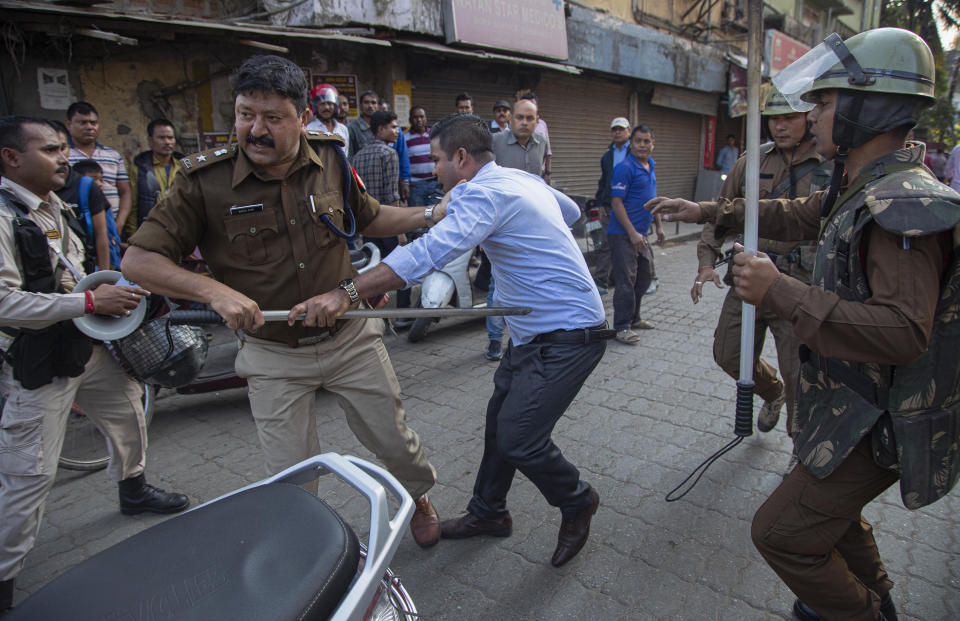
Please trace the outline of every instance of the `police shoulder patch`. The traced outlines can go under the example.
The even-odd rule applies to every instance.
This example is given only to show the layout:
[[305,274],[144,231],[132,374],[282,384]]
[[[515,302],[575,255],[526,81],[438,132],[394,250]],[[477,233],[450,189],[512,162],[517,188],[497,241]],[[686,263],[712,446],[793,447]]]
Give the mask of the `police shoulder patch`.
[[237,153],[237,144],[231,144],[226,146],[221,146],[206,150],[183,158],[180,161],[182,165],[182,171],[186,174],[191,174],[195,171],[220,161],[233,160]]

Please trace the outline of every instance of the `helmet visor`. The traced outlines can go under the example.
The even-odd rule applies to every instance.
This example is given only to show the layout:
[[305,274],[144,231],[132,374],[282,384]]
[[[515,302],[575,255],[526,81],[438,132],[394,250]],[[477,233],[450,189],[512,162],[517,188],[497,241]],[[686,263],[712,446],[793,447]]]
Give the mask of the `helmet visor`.
[[792,109],[801,112],[807,112],[813,108],[814,104],[803,100],[802,96],[807,93],[815,80],[833,66],[838,63],[839,59],[832,46],[828,46],[826,42],[822,42],[789,65],[772,78],[773,83],[784,97]]

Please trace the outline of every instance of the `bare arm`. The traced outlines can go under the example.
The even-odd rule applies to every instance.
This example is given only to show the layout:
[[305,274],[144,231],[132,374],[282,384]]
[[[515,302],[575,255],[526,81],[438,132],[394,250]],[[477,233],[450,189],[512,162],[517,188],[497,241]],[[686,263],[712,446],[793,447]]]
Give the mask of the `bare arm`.
[[118,230],[123,229],[124,224],[131,211],[132,201],[132,195],[131,186],[129,181],[118,181],[116,185],[119,196],[119,206],[116,221]]
[[256,302],[227,286],[211,278],[181,268],[164,255],[146,250],[136,246],[131,246],[124,256],[122,266],[123,273],[126,278],[143,286],[158,294],[205,303],[224,318],[226,324],[230,329],[256,330],[264,324],[263,316]]
[[[350,300],[348,294],[341,287],[311,298],[294,306],[291,310],[288,317],[288,324],[292,326],[295,322],[298,315],[305,314],[303,325],[310,327],[333,327],[341,315],[350,308]],[[404,282],[388,265],[381,263],[369,271],[358,276],[353,282],[360,300],[380,295],[388,291],[399,289],[405,286]]]
[[95,263],[100,270],[108,270],[112,267],[110,263],[109,241],[106,224],[105,212],[100,212],[92,215],[92,220],[94,231],[94,239],[96,251]]

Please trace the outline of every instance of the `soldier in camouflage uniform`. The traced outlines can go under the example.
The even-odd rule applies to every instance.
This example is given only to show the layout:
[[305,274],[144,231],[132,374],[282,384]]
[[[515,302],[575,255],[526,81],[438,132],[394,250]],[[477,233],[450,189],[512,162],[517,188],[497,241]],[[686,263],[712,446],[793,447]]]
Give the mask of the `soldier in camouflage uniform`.
[[[924,145],[904,141],[923,107],[933,103],[934,63],[928,47],[917,35],[901,29],[882,28],[861,33],[844,42],[835,34],[776,77],[788,97],[798,95],[816,106],[809,112],[821,155],[833,154],[837,162],[830,190],[802,200],[760,201],[760,233],[766,237],[795,240],[816,233],[820,242],[811,287],[781,274],[766,257],[740,254],[735,261],[735,287],[743,299],[790,320],[807,349],[802,359],[796,444],[802,461],[755,514],[752,536],[763,557],[798,597],[793,610],[798,619],[895,620],[897,615],[890,593],[892,587],[862,508],[899,479],[904,504],[913,510],[946,495],[960,477],[960,317],[960,195],[939,183],[923,165]],[[669,220],[710,221],[733,228],[743,224],[743,201],[699,205],[675,199],[655,199],[650,203]]]
[[[805,113],[792,110],[783,96],[775,88],[770,91],[762,112],[773,140],[760,146],[759,198],[805,197],[829,182],[828,166],[817,153]],[[799,375],[798,340],[789,321],[780,318],[772,312],[760,310],[755,318],[754,393],[764,401],[756,425],[765,433],[776,427],[784,402],[787,407],[787,432],[792,437],[796,431],[794,419],[797,379]],[[724,299],[714,336],[713,352],[716,363],[735,380],[739,378],[741,314],[742,301],[733,288],[733,275],[730,269],[722,280],[730,287]],[[782,272],[809,284],[817,247],[815,242],[777,241],[760,238],[757,248],[768,254]],[[723,235],[718,239],[713,224],[705,222],[697,248],[699,267],[690,295],[695,305],[702,298],[704,284],[710,282],[722,287],[715,265],[723,256]],[[721,188],[718,198],[731,199],[745,196],[746,155],[739,158]],[[768,328],[774,337],[782,382],[777,376],[777,369],[759,357]],[[795,456],[788,470],[795,464]]]

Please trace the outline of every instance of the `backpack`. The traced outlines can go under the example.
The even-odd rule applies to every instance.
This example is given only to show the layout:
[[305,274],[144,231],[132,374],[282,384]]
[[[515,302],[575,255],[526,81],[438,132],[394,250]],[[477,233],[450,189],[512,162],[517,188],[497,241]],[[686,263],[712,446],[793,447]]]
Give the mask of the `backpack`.
[[[92,246],[96,249],[95,236],[89,205],[90,191],[93,179],[84,175],[80,180],[78,195],[79,208],[86,225],[87,237]],[[120,245],[120,238],[112,211],[108,208],[104,212],[106,223],[110,257],[110,264],[112,269],[119,270],[122,256]],[[95,259],[92,264],[97,264]]]

